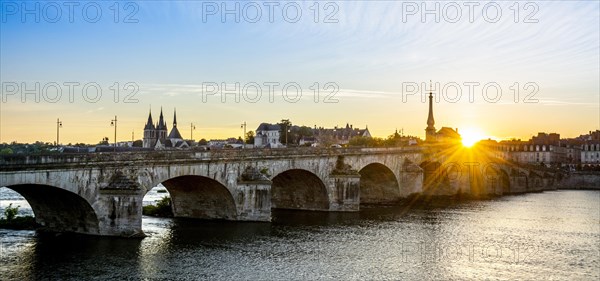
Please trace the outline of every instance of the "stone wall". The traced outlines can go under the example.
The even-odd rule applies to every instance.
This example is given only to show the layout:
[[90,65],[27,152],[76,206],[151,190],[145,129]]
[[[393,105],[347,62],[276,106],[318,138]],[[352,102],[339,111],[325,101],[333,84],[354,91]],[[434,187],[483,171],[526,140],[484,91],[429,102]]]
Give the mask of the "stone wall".
[[559,189],[587,189],[600,190],[600,173],[596,172],[575,172],[565,176],[561,181],[556,184]]

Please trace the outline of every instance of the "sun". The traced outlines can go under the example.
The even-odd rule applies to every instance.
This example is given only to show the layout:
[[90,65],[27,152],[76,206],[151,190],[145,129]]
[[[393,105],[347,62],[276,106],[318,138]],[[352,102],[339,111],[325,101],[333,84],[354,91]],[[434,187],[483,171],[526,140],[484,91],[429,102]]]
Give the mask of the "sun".
[[461,129],[460,134],[462,138],[462,142],[463,146],[467,147],[471,147],[472,146],[479,141],[483,139],[485,139],[485,135],[482,130],[475,128],[463,128],[465,129]]

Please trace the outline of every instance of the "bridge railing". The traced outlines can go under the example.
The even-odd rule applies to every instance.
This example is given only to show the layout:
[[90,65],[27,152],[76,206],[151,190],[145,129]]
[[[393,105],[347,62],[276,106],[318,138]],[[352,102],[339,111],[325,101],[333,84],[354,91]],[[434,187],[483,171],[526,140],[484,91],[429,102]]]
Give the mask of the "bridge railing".
[[76,153],[68,153],[39,155],[31,154],[22,154],[4,155],[0,156],[0,170],[6,169],[13,166],[46,165],[59,164],[90,164],[120,162],[140,162],[149,161],[160,162],[204,160],[263,158],[274,158],[294,156],[303,157],[342,155],[373,154],[399,153],[420,152],[422,148],[412,147],[374,148],[312,148],[314,147],[271,149],[225,149],[206,151],[180,150],[147,151],[127,152]]

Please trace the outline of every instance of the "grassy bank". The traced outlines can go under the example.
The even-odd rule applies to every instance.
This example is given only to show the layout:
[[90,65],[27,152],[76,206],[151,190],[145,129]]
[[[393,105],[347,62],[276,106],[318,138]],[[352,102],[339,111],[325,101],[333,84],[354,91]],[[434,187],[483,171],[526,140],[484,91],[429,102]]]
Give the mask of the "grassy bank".
[[171,205],[171,201],[170,197],[164,197],[155,204],[157,205],[152,205],[144,206],[143,209],[143,215],[149,216],[162,217],[173,217],[172,209]]

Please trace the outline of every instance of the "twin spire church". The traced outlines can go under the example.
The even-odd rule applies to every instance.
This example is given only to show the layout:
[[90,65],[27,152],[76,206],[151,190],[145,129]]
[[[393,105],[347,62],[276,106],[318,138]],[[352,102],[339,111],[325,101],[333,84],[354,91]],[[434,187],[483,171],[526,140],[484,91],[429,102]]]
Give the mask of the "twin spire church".
[[189,148],[190,146],[182,137],[177,127],[176,112],[174,111],[173,127],[168,135],[167,134],[168,129],[165,121],[163,116],[162,107],[161,110],[160,115],[158,123],[154,124],[152,119],[151,110],[146,124],[144,128],[143,147],[146,148],[160,149],[171,148]]

